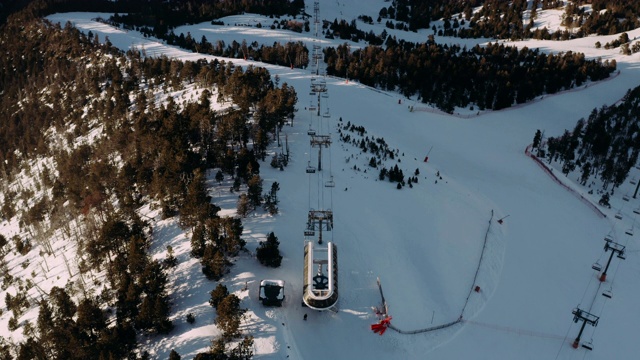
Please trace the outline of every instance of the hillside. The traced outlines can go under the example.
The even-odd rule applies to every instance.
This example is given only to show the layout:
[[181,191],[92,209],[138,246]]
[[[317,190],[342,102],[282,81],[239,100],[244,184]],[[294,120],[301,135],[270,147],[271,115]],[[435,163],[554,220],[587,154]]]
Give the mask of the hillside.
[[[581,51],[589,59],[615,60],[619,73],[609,79],[538,98],[530,102],[499,111],[470,112],[458,107],[452,116],[430,108],[408,111],[418,100],[339,78],[327,77],[331,119],[327,126],[334,140],[329,152],[331,163],[322,176],[332,176],[337,186],[327,195],[336,219],[330,239],[340,248],[340,296],[338,313],[316,312],[301,307],[303,232],[309,207],[309,176],[304,170],[313,153],[307,133],[311,117],[306,108],[313,100],[309,92],[311,70],[259,63],[255,60],[233,59],[235,67],[265,66],[271,77],[294,88],[298,98],[293,124],[282,127],[281,140],[285,137],[292,157],[283,171],[269,166],[271,156],[284,150],[274,142],[267,147],[265,160],[259,161],[264,190],[276,181],[280,186],[278,215],[270,215],[259,207],[241,221],[247,250],[229,258],[235,263],[219,281],[207,280],[199,260],[190,256],[193,231],[180,226],[179,218],[165,215],[162,207],[152,201],[135,210],[152,228],[148,250],[153,260],[165,259],[170,244],[178,264],[167,271],[173,330],[167,334],[138,334],[139,354],[146,350],[151,358],[167,359],[172,349],[188,360],[207,350],[221,333],[214,323],[215,311],[209,304],[209,294],[220,282],[241,299],[241,306],[248,309],[240,330],[254,338],[253,357],[269,359],[370,358],[417,359],[426,356],[441,359],[631,358],[638,329],[635,280],[640,268],[637,236],[624,233],[635,226],[634,201],[624,202],[621,197],[631,189],[630,178],[640,178],[637,168],[612,196],[612,209],[599,207],[605,218],[555,181],[524,152],[539,128],[548,136],[559,136],[595,108],[614,104],[640,83],[637,55],[621,55],[619,49],[596,49],[594,44],[610,42],[620,34],[557,42],[532,40],[508,43],[550,53]],[[105,274],[93,273],[78,277],[79,263],[73,263],[77,252],[61,239],[52,243],[54,256],[38,256],[39,245],[26,257],[8,251],[5,260],[12,275],[35,284],[27,293],[31,304],[20,318],[20,330],[8,331],[11,313],[4,309],[0,321],[0,334],[15,344],[25,340],[25,322],[38,319],[37,301],[53,287],[71,283],[104,281]],[[149,56],[193,61],[225,59],[186,51],[132,30],[126,31],[91,19],[108,14],[66,13],[47,17],[56,24],[70,22],[77,30],[95,35],[124,51],[141,49]],[[220,19],[227,25],[196,24],[179,29],[196,37],[266,43],[288,38],[310,43],[309,35],[238,25],[265,20],[257,14]],[[378,178],[379,169],[368,166],[373,154],[337,138],[348,123],[364,129],[368,138],[382,138],[398,156],[384,160],[384,167],[398,166],[407,175],[416,174],[418,181],[401,189]],[[389,330],[381,337],[372,333],[368,327],[379,320],[371,308],[381,305],[376,279],[380,278],[394,326],[402,330],[421,329],[454,321],[462,316],[464,321],[442,330],[410,335]],[[238,194],[228,190],[234,185],[230,175],[219,182],[214,178],[218,168],[210,168],[205,175],[206,192],[224,217],[237,215]],[[287,298],[282,308],[264,308],[258,301],[258,284],[264,277],[285,280]],[[277,270],[261,266],[255,258],[256,247],[273,231],[279,239],[283,262]],[[607,282],[599,283],[592,262],[605,263],[610,253],[603,252],[605,234],[627,247],[625,261],[614,258]],[[575,306],[600,316],[598,327],[586,327],[582,340],[592,342],[593,351],[570,347],[581,326],[571,321]],[[352,3],[320,4],[322,18],[356,18],[363,10]],[[161,105],[173,97],[178,104],[192,102],[202,96],[202,89],[194,85],[175,91],[159,91],[156,100]],[[589,194],[573,175],[558,175],[563,183],[596,205],[600,196]],[[0,231],[8,240],[14,235],[27,236],[14,217],[0,223]],[[230,104],[212,94],[211,110],[223,112]],[[24,186],[39,182],[25,172],[15,177]],[[396,36],[424,37],[428,31],[408,32],[397,31]],[[108,136],[97,123],[89,125],[95,137]],[[438,43],[457,43],[461,39],[436,36]],[[31,161],[33,169],[52,160],[40,157]],[[344,41],[322,39],[321,46],[338,45]],[[18,292],[14,286],[2,289],[1,297]],[[189,312],[196,317],[193,325],[185,320]],[[374,15],[383,1],[370,5]],[[640,34],[640,29],[627,32],[632,39]],[[610,288],[612,299],[599,295]],[[351,137],[361,140],[364,136],[349,131]],[[489,40],[473,40],[472,44],[484,44]],[[209,86],[214,94],[222,87]],[[623,211],[622,220],[613,216]]]

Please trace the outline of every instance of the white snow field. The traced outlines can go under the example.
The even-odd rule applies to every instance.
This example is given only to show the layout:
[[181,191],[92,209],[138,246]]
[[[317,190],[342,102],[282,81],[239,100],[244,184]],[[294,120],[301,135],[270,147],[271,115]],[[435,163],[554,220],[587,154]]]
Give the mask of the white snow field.
[[[339,249],[339,312],[317,312],[301,306],[303,254],[303,235],[309,203],[309,177],[305,170],[311,149],[307,132],[311,116],[305,109],[309,102],[310,71],[234,59],[235,65],[265,65],[273,75],[296,88],[300,102],[293,126],[284,126],[292,159],[283,172],[270,167],[268,160],[260,167],[266,191],[275,180],[280,184],[280,214],[270,217],[261,210],[244,219],[244,236],[252,253],[271,230],[278,236],[284,263],[277,269],[262,267],[252,255],[241,255],[223,282],[242,299],[242,306],[250,309],[242,331],[255,337],[255,359],[634,359],[640,319],[638,278],[640,266],[638,235],[627,236],[625,230],[634,226],[633,205],[624,206],[620,196],[632,186],[627,181],[611,200],[614,209],[603,209],[605,218],[557,183],[524,153],[538,128],[548,136],[558,136],[598,106],[615,104],[629,89],[640,84],[640,55],[622,56],[617,49],[595,49],[594,42],[608,42],[617,36],[593,37],[564,42],[528,41],[511,43],[552,52],[582,51],[590,58],[616,59],[621,75],[581,88],[545,97],[526,105],[467,118],[435,112],[407,111],[414,101],[390,92],[378,91],[344,79],[327,78],[332,136],[331,167],[323,170],[326,176],[333,175],[336,185],[325,200],[334,212],[335,226],[330,236]],[[207,349],[216,335],[213,310],[208,304],[209,292],[216,286],[202,275],[198,261],[189,257],[189,240],[172,219],[161,221],[152,210],[140,209],[154,219],[153,257],[164,258],[167,244],[174,248],[180,265],[171,272],[174,331],[168,335],[140,339],[142,349],[159,359],[166,359],[173,348],[186,360]],[[396,164],[408,177],[419,169],[418,184],[397,191],[395,184],[377,180],[378,170],[367,167],[370,155],[338,140],[337,127],[348,122],[366,128],[365,136],[382,138],[401,156],[384,164],[388,168]],[[49,21],[64,23],[69,21],[84,32],[91,31],[122,49],[143,46],[149,56],[161,55],[188,60],[215,58],[172,47],[134,31],[127,32],[90,20],[107,14],[67,13],[48,16]],[[271,20],[255,15],[221,19],[228,25],[214,26],[206,23],[182,27],[176,33],[189,31],[197,40],[204,34],[211,43],[218,39],[265,43],[303,39],[311,42],[311,33],[277,32],[232,24]],[[389,330],[381,337],[369,329],[379,319],[371,309],[382,301],[375,280],[380,277],[394,327],[406,331],[439,325],[463,318],[462,322],[442,330],[408,335]],[[385,2],[349,3],[339,2],[321,3],[320,16],[324,19],[344,18],[350,20],[363,13],[374,17]],[[258,283],[264,278],[285,280],[287,297],[282,308],[264,308],[258,301]],[[627,247],[625,261],[614,256],[607,281],[601,284],[591,266],[594,261],[606,262],[610,253],[604,253],[604,236],[608,234]],[[586,326],[581,341],[592,343],[593,351],[571,346],[582,324],[573,322],[572,310],[577,307],[600,317],[597,327]],[[211,194],[227,215],[234,215],[237,195],[211,181]],[[415,33],[386,30],[412,41],[423,41],[431,31]],[[576,176],[570,175],[565,181],[597,205],[598,198],[575,184]],[[8,315],[6,311],[0,320],[0,334],[15,340],[21,335],[5,331]],[[62,265],[57,266],[62,284],[68,275]],[[195,324],[189,325],[184,317],[191,312],[196,316]],[[1,231],[11,234],[14,225],[5,223]],[[618,208],[626,214],[620,221],[613,217]],[[454,38],[435,38],[439,42],[459,42]],[[599,295],[611,288],[612,299]],[[632,39],[640,34],[640,29],[629,33]],[[322,40],[322,46],[341,44]],[[381,32],[384,25],[375,25],[371,28]],[[40,278],[43,289],[52,287]],[[487,43],[487,39],[467,43]],[[429,151],[429,162],[422,162]]]

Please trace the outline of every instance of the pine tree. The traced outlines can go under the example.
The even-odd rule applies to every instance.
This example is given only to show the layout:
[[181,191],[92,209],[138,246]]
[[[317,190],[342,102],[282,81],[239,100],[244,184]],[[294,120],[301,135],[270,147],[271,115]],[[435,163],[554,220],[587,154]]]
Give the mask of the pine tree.
[[218,170],[215,176],[215,180],[220,184],[224,179],[224,175],[221,170]]
[[223,338],[230,339],[238,337],[240,333],[239,328],[242,316],[246,310],[240,308],[240,299],[234,294],[230,294],[221,301],[216,309],[217,315],[215,322],[216,326],[223,332]]
[[181,360],[181,356],[174,350],[176,349],[172,349],[169,355],[169,360]]
[[191,242],[191,256],[197,258],[201,258],[204,254],[206,244],[205,229],[204,225],[200,224],[194,228],[192,234],[190,244]]
[[278,203],[277,193],[280,189],[279,184],[278,182],[274,182],[271,187],[270,196],[271,199],[276,206]]
[[381,170],[380,168],[379,176],[378,177],[380,181],[383,181],[386,177],[388,173],[388,171],[384,166]]
[[207,191],[205,183],[206,179],[203,173],[200,169],[196,169],[187,185],[186,195],[180,208],[180,225],[184,228],[193,228],[198,222],[210,217],[209,210],[209,206],[211,198],[207,193]]
[[538,129],[535,134],[534,137],[533,141],[532,148],[538,148],[542,139],[542,132]]
[[220,283],[219,283],[214,290],[213,289],[210,293],[211,299],[210,297],[209,303],[212,307],[217,308],[218,304],[227,296],[230,295],[226,286]]
[[204,255],[201,262],[202,264],[202,271],[209,280],[220,280],[224,274],[226,274],[228,270],[228,267],[230,264],[222,252],[218,250],[215,246],[211,244],[207,244]]
[[270,232],[267,237],[267,241],[261,242],[257,250],[257,258],[261,264],[271,267],[279,267],[281,263],[282,257],[279,251],[279,243],[278,239],[273,232]]
[[247,217],[247,215],[251,212],[252,208],[251,203],[248,196],[245,194],[241,194],[238,198],[237,207],[236,205],[237,213],[238,215],[243,218]]
[[228,357],[225,353],[226,347],[225,339],[221,338],[212,341],[211,352],[210,351],[211,358],[209,359],[214,360],[224,360],[228,359]]
[[177,264],[177,260],[174,254],[174,253],[173,249],[171,245],[167,245],[167,256],[163,261],[163,265],[169,268],[174,268]]
[[244,360],[250,360],[253,356],[253,350],[254,340],[253,336],[245,336],[243,340],[239,342],[237,346],[232,350],[231,355],[231,359]]
[[78,327],[83,333],[86,338],[87,345],[93,345],[99,336],[107,327],[106,319],[105,315],[96,302],[96,301],[90,298],[86,298],[81,300],[77,308],[77,314],[76,323]]
[[262,185],[263,181],[258,174],[252,176],[249,180],[247,184],[248,187],[247,192],[247,196],[250,202],[254,208],[260,206],[262,201]]

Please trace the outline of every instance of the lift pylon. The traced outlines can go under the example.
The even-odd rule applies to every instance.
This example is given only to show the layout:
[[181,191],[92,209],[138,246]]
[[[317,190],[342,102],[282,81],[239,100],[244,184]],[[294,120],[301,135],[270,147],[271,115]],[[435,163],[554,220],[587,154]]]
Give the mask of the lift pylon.
[[608,260],[604,270],[601,274],[599,280],[602,282],[606,281],[607,273],[609,267],[612,260],[614,254],[617,254],[617,257],[623,260],[625,259],[624,253],[625,251],[625,246],[617,243],[611,240],[606,240],[604,248],[605,253],[610,250],[611,252]]
[[571,346],[576,349],[580,346],[580,339],[586,325],[586,324],[590,324],[592,326],[597,326],[598,321],[599,317],[590,313],[579,308],[575,308],[572,312],[574,316],[573,321],[576,323],[581,320],[583,321],[578,335]]

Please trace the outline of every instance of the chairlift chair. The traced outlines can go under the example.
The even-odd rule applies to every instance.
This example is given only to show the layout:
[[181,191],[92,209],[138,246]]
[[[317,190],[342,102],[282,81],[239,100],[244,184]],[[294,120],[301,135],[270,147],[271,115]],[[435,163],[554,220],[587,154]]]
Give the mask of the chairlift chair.
[[609,290],[604,290],[602,294],[602,296],[603,296],[610,299],[612,298],[612,293],[611,289],[607,289]]
[[601,272],[602,266],[597,262],[596,262],[592,265],[592,269],[599,272],[600,270]]
[[310,126],[307,133],[308,135],[312,136],[316,134],[316,131]]
[[633,212],[636,214],[640,214],[640,208],[637,208],[633,209]]
[[633,236],[633,228],[629,228],[631,229],[627,229],[625,232],[625,234],[630,235],[628,236]]
[[590,341],[582,343],[581,346],[586,349],[591,351],[592,350],[593,350],[592,340],[590,340]]
[[630,199],[629,195],[625,194],[622,198],[623,200],[628,202]]
[[632,185],[636,185],[637,183],[637,181],[635,177],[633,177],[630,181],[630,182]]
[[304,236],[315,236],[315,231],[313,230],[305,230],[304,232]]
[[316,172],[316,168],[315,167],[310,165],[310,161],[306,169],[306,173],[314,173]]
[[621,212],[619,210],[614,216],[615,218],[620,220],[623,217]]
[[330,180],[329,180],[325,182],[325,187],[329,187],[331,188],[335,187],[335,183],[333,179],[333,175],[332,177],[331,175]]
[[605,235],[604,240],[607,242],[612,242],[614,240],[613,236],[609,235],[611,234],[606,234],[608,235]]

